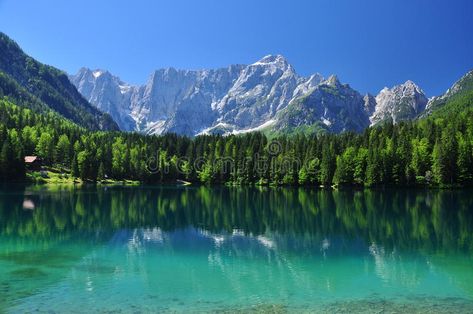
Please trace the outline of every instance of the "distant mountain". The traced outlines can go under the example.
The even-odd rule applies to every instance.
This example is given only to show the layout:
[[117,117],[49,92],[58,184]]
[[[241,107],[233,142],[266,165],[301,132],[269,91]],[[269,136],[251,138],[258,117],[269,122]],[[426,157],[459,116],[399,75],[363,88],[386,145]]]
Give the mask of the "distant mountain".
[[425,110],[428,100],[423,91],[412,81],[408,81],[403,84],[390,88],[385,88],[375,97],[375,109],[370,118],[371,124],[376,124],[382,122],[390,121],[396,123],[402,120],[410,120],[415,118]]
[[[347,84],[343,84],[333,75],[325,80],[319,73],[306,77],[299,76],[285,58],[280,55],[269,55],[250,65],[233,65],[226,68],[211,70],[178,70],[171,68],[158,70],[153,73],[146,84],[141,86],[133,86],[104,70],[92,70],[83,68],[75,75],[70,76],[71,81],[87,100],[102,110],[111,114],[122,130],[132,130],[150,134],[159,134],[170,132],[192,136],[203,134],[236,134],[254,131],[263,131],[284,133],[301,132],[309,133],[326,131],[337,133],[345,131],[359,132],[370,126],[387,122],[397,123],[404,120],[411,120],[430,113],[442,104],[456,90],[462,87],[454,87],[443,96],[428,100],[421,88],[411,81],[390,88],[386,87],[375,96],[369,94],[362,95]],[[458,86],[467,84],[465,79],[458,82]],[[472,77],[471,71],[466,77]]]
[[83,68],[75,75],[69,77],[71,81],[83,95],[87,99],[101,109],[111,114],[123,130],[134,130],[146,133],[157,134],[172,132],[193,136],[197,134],[209,132],[218,132],[221,127],[225,128],[225,132],[239,132],[259,127],[270,120],[293,99],[303,94],[323,80],[319,74],[308,78],[300,77],[282,56],[268,56],[250,66],[236,65],[214,70],[178,70],[171,68],[158,70],[153,73],[146,84],[142,86],[131,86],[103,70],[91,70]]
[[305,132],[309,131],[316,132],[319,130],[325,130],[337,133],[344,131],[361,131],[369,125],[369,121],[368,117],[369,113],[365,107],[365,99],[361,94],[354,90],[347,84],[341,84],[336,76],[332,76],[321,82],[303,95],[290,102],[288,106],[279,113],[273,129],[284,133],[291,132],[298,130]]
[[72,121],[81,126],[95,130],[118,130],[118,126],[108,114],[104,114],[85,100],[68,79],[67,75],[63,72],[53,67],[42,64],[24,53],[18,45],[5,34],[0,33],[0,97],[7,97],[17,104],[34,110],[41,113],[47,112],[51,110]]

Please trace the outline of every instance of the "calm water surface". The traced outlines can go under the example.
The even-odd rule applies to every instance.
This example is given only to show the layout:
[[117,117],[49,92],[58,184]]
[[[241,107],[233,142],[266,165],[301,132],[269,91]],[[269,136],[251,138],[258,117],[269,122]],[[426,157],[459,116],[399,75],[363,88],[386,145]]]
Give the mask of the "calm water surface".
[[377,312],[400,313],[473,312],[473,193],[469,191],[319,191],[303,189],[275,189],[180,187],[37,187],[12,187],[0,189],[0,312],[185,312]]

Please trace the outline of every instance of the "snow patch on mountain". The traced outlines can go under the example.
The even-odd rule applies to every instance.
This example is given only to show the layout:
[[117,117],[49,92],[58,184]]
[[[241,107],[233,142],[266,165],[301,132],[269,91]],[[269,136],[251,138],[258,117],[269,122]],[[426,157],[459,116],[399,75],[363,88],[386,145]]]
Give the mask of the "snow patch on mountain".
[[271,119],[254,128],[239,130],[233,130],[231,134],[240,134],[249,133],[253,132],[262,131],[270,127],[276,123],[276,121],[275,119]]
[[77,74],[70,76],[70,80],[87,100],[101,110],[110,114],[123,131],[136,131],[148,134],[161,134],[169,132],[191,136],[214,133],[223,134],[239,134],[274,128],[278,129],[320,123],[333,132],[341,132],[346,130],[359,131],[368,126],[388,120],[396,122],[406,119],[411,119],[424,110],[427,100],[422,90],[410,80],[392,88],[385,88],[376,97],[369,95],[362,96],[347,85],[340,82],[335,74],[326,79],[317,73],[307,77],[300,76],[282,55],[268,55],[251,65],[232,65],[226,68],[206,70],[182,70],[171,68],[155,70],[144,85],[134,86],[126,83],[107,71],[82,68]]
[[93,72],[93,76],[96,78],[97,78],[101,76],[103,72],[99,70],[97,70]]

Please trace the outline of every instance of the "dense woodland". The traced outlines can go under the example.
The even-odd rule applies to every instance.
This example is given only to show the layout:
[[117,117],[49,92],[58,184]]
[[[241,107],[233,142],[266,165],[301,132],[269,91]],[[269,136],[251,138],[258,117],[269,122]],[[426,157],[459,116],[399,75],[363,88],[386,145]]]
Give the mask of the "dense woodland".
[[16,105],[21,105],[41,113],[45,113],[50,110],[54,111],[81,126],[94,130],[118,130],[118,126],[108,114],[104,114],[85,100],[70,82],[66,73],[55,68],[41,63],[24,53],[18,45],[6,35],[0,32],[0,98],[7,95]]
[[264,185],[308,185],[312,186],[351,185],[367,186],[398,185],[469,186],[473,181],[473,93],[469,92],[456,98],[427,118],[393,125],[388,123],[382,126],[370,128],[360,134],[355,133],[281,136],[269,138],[260,132],[236,136],[200,136],[193,139],[171,134],[160,136],[148,136],[132,133],[93,131],[82,128],[51,111],[40,114],[14,104],[6,99],[0,100],[0,175],[3,180],[25,179],[25,168],[23,160],[24,155],[38,155],[44,160],[44,164],[58,168],[74,177],[89,181],[108,179],[129,179],[152,183],[182,180],[207,184]]

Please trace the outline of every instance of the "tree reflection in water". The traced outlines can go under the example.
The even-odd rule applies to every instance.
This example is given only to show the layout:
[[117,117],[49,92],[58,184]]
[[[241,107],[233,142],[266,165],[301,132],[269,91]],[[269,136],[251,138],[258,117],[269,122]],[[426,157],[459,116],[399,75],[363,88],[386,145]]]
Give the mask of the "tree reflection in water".
[[0,235],[25,237],[67,239],[78,234],[99,234],[107,238],[117,229],[152,228],[167,231],[191,227],[215,234],[239,232],[257,237],[269,233],[286,237],[293,236],[320,243],[321,250],[337,247],[344,251],[343,242],[360,240],[378,254],[378,247],[391,250],[420,249],[427,250],[470,251],[472,247],[473,215],[473,198],[469,191],[425,190],[344,190],[334,191],[297,188],[271,188],[183,187],[77,187],[69,186],[41,187],[35,186],[4,189],[0,196]]

